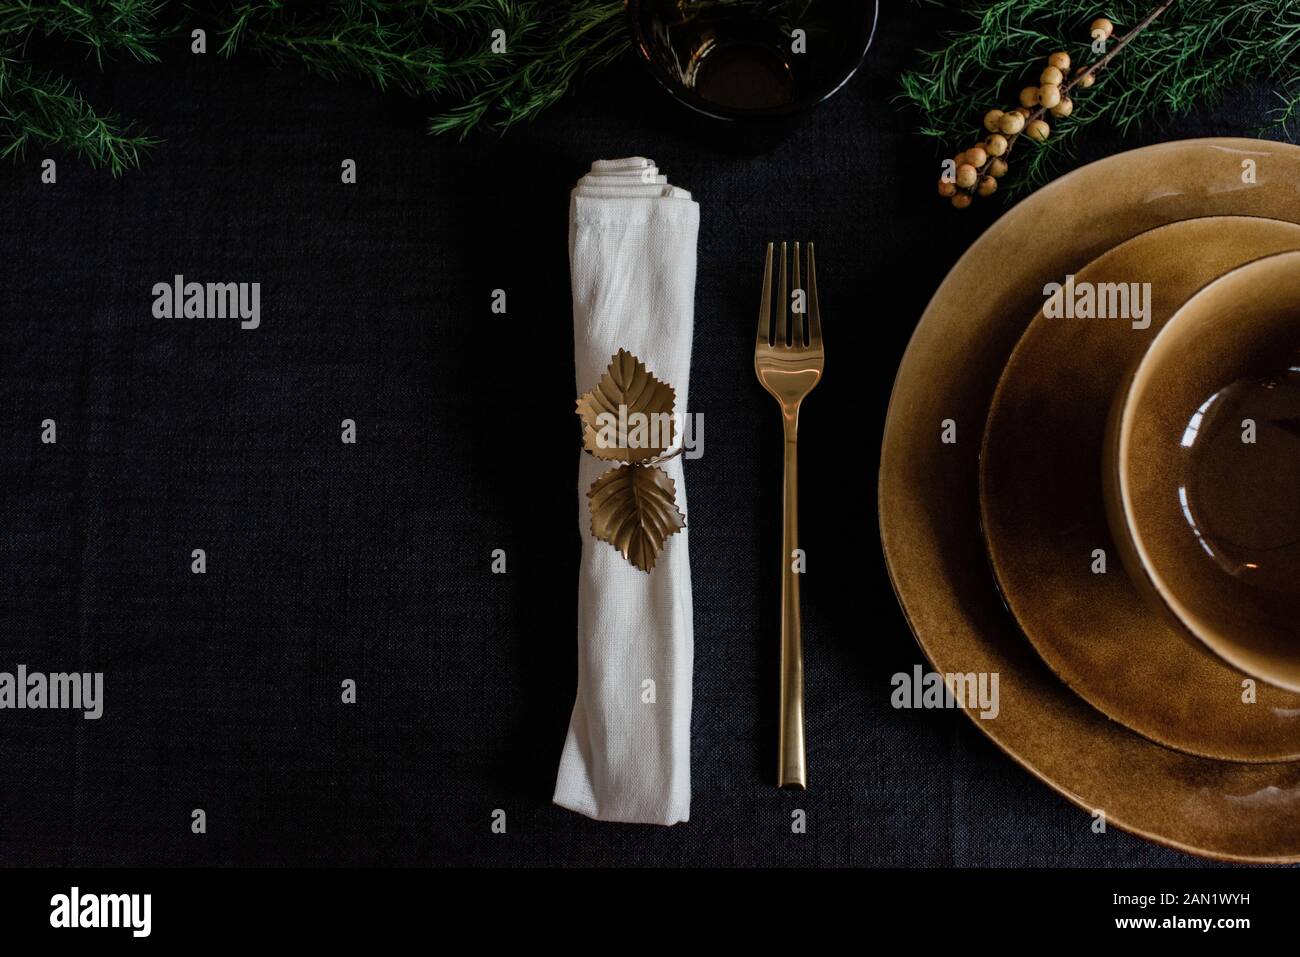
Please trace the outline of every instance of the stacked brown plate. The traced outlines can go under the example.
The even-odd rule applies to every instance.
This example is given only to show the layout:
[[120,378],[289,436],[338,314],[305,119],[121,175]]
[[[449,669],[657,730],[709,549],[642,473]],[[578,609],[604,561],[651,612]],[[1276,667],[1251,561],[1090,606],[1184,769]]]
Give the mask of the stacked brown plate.
[[[923,650],[940,674],[999,673],[998,717],[975,724],[1024,767],[1088,812],[1103,811],[1107,822],[1166,845],[1219,859],[1260,862],[1300,861],[1300,602],[1295,525],[1300,518],[1300,351],[1300,253],[1300,189],[1300,147],[1247,139],[1202,139],[1168,143],[1111,157],[1058,179],[1009,211],[965,253],[933,297],[905,353],[891,397],[882,450],[878,509],[885,556],[901,605]],[[1107,290],[1113,310],[1120,283],[1133,295],[1122,316],[1071,318],[1077,290]],[[1257,368],[1265,360],[1282,363],[1270,377]],[[1195,452],[1198,475],[1181,473]]]

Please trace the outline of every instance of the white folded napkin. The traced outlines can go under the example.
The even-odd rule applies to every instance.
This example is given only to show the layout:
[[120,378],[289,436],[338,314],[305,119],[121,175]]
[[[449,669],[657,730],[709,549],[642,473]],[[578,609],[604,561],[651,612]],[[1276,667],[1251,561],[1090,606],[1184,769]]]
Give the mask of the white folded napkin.
[[[578,591],[578,692],[557,777],[554,803],[598,819],[668,825],[689,819],[693,633],[691,589],[686,529],[669,537],[650,574],[636,568],[610,545],[592,537],[587,489],[611,464],[580,452],[578,500],[583,549]],[[620,347],[636,355],[656,377],[675,388],[675,413],[686,415],[693,323],[698,207],[688,192],[669,185],[650,159],[597,160],[571,193],[570,242],[577,394],[593,388]],[[676,486],[678,509],[687,512],[681,455],[662,465]]]

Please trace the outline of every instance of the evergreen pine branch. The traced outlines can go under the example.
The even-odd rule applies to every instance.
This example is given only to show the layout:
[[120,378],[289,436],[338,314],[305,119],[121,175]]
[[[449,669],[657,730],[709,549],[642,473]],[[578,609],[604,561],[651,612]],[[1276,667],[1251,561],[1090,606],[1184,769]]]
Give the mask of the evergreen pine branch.
[[1300,130],[1292,131],[1292,125],[1300,116],[1300,79],[1289,81],[1283,89],[1277,90],[1274,94],[1280,104],[1271,112],[1270,119],[1274,128],[1285,137],[1290,138],[1300,135]]
[[107,167],[115,176],[139,165],[142,152],[158,143],[157,139],[136,133],[115,115],[99,113],[67,79],[49,71],[36,70],[24,57],[31,37],[54,37],[87,47],[101,68],[106,54],[121,51],[144,63],[158,60],[154,47],[165,33],[160,23],[164,5],[160,0],[98,0],[81,3],[70,0],[20,0],[16,2],[0,2],[0,157],[22,157],[33,144],[63,148],[97,166]]
[[[240,3],[222,31],[221,53],[228,55],[246,46],[278,62],[299,64],[313,72],[332,78],[348,75],[367,79],[381,88],[395,87],[413,95],[427,95],[444,108],[429,121],[429,132],[466,134],[477,127],[501,131],[539,114],[563,96],[577,79],[608,64],[627,48],[623,4],[618,0],[448,0],[426,3],[403,0],[360,0],[320,4],[307,9],[278,0]],[[505,53],[492,51],[493,30],[504,30]]]
[[512,58],[524,61],[522,68],[512,69],[507,65],[492,74],[486,84],[460,105],[431,119],[428,130],[433,133],[458,133],[463,137],[476,127],[483,126],[500,132],[519,122],[532,119],[559,99],[577,79],[609,64],[627,49],[622,6],[617,4],[573,4],[554,27],[554,35],[561,39],[550,55],[537,44],[545,36],[525,37],[525,45],[512,51]]
[[100,67],[107,51],[120,50],[143,62],[157,61],[157,55],[153,48],[163,36],[159,21],[165,4],[162,0],[99,0],[95,2],[71,2],[67,0],[20,0],[20,2],[0,2],[0,42],[9,47],[11,40],[23,45],[30,36],[58,37],[89,47]]
[[0,157],[21,157],[32,144],[61,147],[87,160],[94,166],[107,167],[115,176],[139,164],[141,152],[157,144],[157,140],[134,133],[114,116],[98,114],[72,86],[68,80],[48,73],[36,74],[27,65],[8,56],[0,55]]
[[[219,52],[228,57],[245,46],[279,63],[293,63],[333,80],[347,75],[369,80],[382,90],[392,86],[412,95],[462,93],[489,75],[490,58],[486,41],[491,29],[498,27],[511,32],[528,28],[529,20],[519,11],[534,6],[501,0],[461,0],[439,3],[419,3],[400,0],[350,0],[302,5],[273,0],[239,4],[218,29],[223,39]],[[467,34],[484,39],[480,49],[458,50]]]

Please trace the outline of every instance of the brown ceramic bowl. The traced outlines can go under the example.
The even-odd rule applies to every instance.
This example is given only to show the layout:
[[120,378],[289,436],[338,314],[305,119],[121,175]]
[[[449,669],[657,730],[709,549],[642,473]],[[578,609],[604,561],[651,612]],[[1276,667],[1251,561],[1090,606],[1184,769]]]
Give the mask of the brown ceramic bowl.
[[1268,256],[1232,270],[1204,287],[1181,307],[1153,340],[1119,397],[1112,417],[1105,482],[1112,530],[1134,578],[1169,610],[1181,626],[1232,665],[1283,688],[1300,692],[1300,251]]

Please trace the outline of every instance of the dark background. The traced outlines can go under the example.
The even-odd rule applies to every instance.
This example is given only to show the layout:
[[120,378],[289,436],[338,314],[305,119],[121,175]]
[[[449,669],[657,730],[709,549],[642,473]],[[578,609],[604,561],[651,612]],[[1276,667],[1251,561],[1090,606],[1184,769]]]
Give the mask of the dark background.
[[[166,142],[119,180],[61,153],[38,150],[2,168],[4,291],[0,340],[0,669],[105,671],[105,716],[97,722],[59,711],[0,712],[0,864],[618,864],[1133,865],[1201,863],[1116,831],[1093,835],[1089,818],[1007,759],[959,713],[893,711],[889,676],[924,660],[900,615],[881,562],[874,503],[877,448],[893,374],[916,319],[949,266],[1006,205],[995,199],[958,214],[934,195],[937,156],[892,98],[915,49],[933,43],[939,15],[887,6],[868,62],[851,84],[777,146],[704,138],[629,57],[525,129],[458,142],[423,132],[429,105],[242,57],[193,56],[178,38],[154,67],[123,63],[84,76],[92,101],[139,120]],[[566,232],[568,189],[595,158],[646,154],[702,205],[691,409],[705,415],[705,457],[687,464],[696,632],[691,821],[669,829],[594,822],[549,804],[576,683],[576,430]],[[751,349],[763,242],[816,240],[829,376],[803,410],[801,541],[810,558],[804,600],[811,791],[798,795],[774,790],[781,439],[776,406],[753,379]],[[262,328],[245,333],[235,320],[153,319],[151,287],[178,272],[193,280],[261,282]],[[1253,133],[1269,108],[1267,90],[1250,89],[1205,115],[1119,141],[1090,127],[1084,157],[1177,136]],[[43,156],[59,160],[57,186],[39,184]],[[490,551],[507,549],[509,574],[490,574]],[[58,445],[38,441],[43,418],[58,420]],[[358,185],[339,183],[342,158],[357,160]],[[207,576],[190,574],[191,549],[207,550]],[[790,834],[790,811],[807,810],[808,834]],[[341,419],[357,420],[358,444],[340,443]],[[339,703],[344,678],[358,681],[358,704]],[[190,833],[191,809],[207,811],[208,834]],[[492,289],[507,290],[508,315],[490,312]],[[489,832],[495,808],[508,812],[508,834]]]

